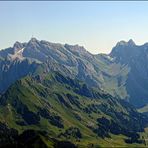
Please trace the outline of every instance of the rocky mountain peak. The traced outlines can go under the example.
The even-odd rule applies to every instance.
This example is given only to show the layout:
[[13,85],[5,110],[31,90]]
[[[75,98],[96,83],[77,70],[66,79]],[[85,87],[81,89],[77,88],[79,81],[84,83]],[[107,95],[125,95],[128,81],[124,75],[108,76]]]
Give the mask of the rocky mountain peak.
[[29,42],[38,42],[38,40],[34,37],[32,37]]
[[123,40],[117,43],[116,46],[116,47],[121,46],[135,46],[136,45],[134,41],[133,41],[131,38],[128,42],[124,41]]
[[17,41],[16,41],[13,46],[13,50],[14,48],[13,52],[15,53],[22,49],[24,47],[23,44]]
[[39,44],[40,41],[33,37],[33,38],[30,39],[27,45],[28,46],[34,46],[38,44]]
[[128,41],[128,45],[133,46],[135,46],[136,45],[134,41],[131,39]]
[[13,48],[22,48],[23,47],[22,43],[18,42],[19,41],[16,41],[13,46]]

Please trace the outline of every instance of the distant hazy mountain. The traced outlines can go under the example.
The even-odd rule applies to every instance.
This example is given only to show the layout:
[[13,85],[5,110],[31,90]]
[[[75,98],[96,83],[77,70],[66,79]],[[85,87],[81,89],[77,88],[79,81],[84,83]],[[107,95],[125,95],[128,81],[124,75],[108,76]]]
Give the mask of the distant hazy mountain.
[[148,45],[147,43],[141,46],[136,45],[131,39],[129,42],[126,42],[122,41],[118,43],[117,44],[112,50],[112,51],[110,54],[111,57],[115,59],[114,62],[116,63],[120,63],[127,66],[129,70],[126,77],[127,77],[125,85],[128,96],[128,98],[130,102],[131,103],[138,107],[140,107],[147,104],[148,102],[148,61]]

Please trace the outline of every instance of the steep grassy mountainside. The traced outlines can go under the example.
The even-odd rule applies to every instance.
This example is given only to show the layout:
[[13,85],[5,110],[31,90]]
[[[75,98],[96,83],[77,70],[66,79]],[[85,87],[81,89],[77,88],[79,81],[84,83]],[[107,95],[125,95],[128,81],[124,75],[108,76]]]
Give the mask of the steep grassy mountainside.
[[[14,84],[1,96],[0,101],[0,120],[11,128],[17,129],[20,133],[26,130],[31,129],[35,130],[46,131],[48,135],[53,138],[60,140],[67,140],[72,142],[76,145],[80,145],[85,146],[91,144],[101,146],[110,144],[119,146],[124,145],[129,145],[132,143],[136,143],[132,145],[144,145],[144,140],[141,139],[139,132],[144,132],[144,129],[148,122],[147,117],[139,113],[130,105],[121,100],[116,99],[100,90],[91,89],[84,83],[77,80],[74,80],[64,76],[56,72],[51,72],[53,73],[37,75],[33,77],[28,76],[18,81]],[[111,142],[110,139],[114,139]],[[119,138],[116,140],[117,136]],[[91,143],[89,142],[91,139]]]

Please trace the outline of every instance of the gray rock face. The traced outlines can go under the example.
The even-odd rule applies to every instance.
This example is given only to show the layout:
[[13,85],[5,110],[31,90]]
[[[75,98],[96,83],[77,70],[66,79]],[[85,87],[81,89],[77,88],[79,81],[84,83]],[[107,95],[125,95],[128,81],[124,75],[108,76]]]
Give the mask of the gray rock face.
[[111,51],[110,56],[116,59],[115,62],[117,63],[121,63],[128,66],[130,70],[127,77],[126,86],[127,93],[129,94],[129,101],[133,104],[138,107],[140,107],[148,103],[148,63],[148,46],[147,44],[141,45],[143,46],[138,46],[133,43],[134,42],[130,40],[130,41],[123,45],[117,45],[117,46],[113,48],[112,53]]
[[13,60],[15,61],[5,60],[0,62],[0,83],[1,81],[0,86],[0,92],[2,93],[7,90],[8,87],[17,80],[29,74],[30,73],[35,72],[33,71],[37,68],[38,64],[34,62],[33,63],[29,63],[29,60],[25,59],[21,61],[19,60]]
[[[35,66],[32,65],[37,65],[41,67],[47,72],[51,70],[58,71],[70,77],[75,77],[81,80],[83,80],[91,86],[98,86],[102,83],[99,82],[98,75],[101,73],[100,66],[102,66],[102,62],[98,60],[98,57],[87,52],[85,48],[77,45],[72,45],[64,44],[66,45],[56,43],[52,43],[45,41],[38,41],[37,39],[33,38],[27,43],[22,43],[16,42],[13,47],[0,51],[1,66],[1,70],[0,73],[1,77],[0,92],[2,92],[6,90],[13,82],[22,77],[34,71],[30,68]],[[6,80],[8,76],[10,80]],[[25,61],[29,61],[30,62],[25,62]]]

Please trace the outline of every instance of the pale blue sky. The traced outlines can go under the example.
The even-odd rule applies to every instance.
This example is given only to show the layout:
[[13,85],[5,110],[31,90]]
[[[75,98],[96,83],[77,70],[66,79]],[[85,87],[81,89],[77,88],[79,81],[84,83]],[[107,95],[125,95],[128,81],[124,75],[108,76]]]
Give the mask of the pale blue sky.
[[15,41],[20,41],[22,42],[30,40],[32,35],[40,40],[47,40],[53,42],[76,44],[83,45],[86,49],[92,53],[109,53],[114,45],[121,40],[128,40],[132,38],[137,44],[143,44],[144,42],[148,42],[148,2],[120,2],[122,1],[114,2],[104,2],[72,1],[68,2],[64,1],[50,2],[51,1],[45,2],[12,2],[0,2],[0,49],[12,46]]

